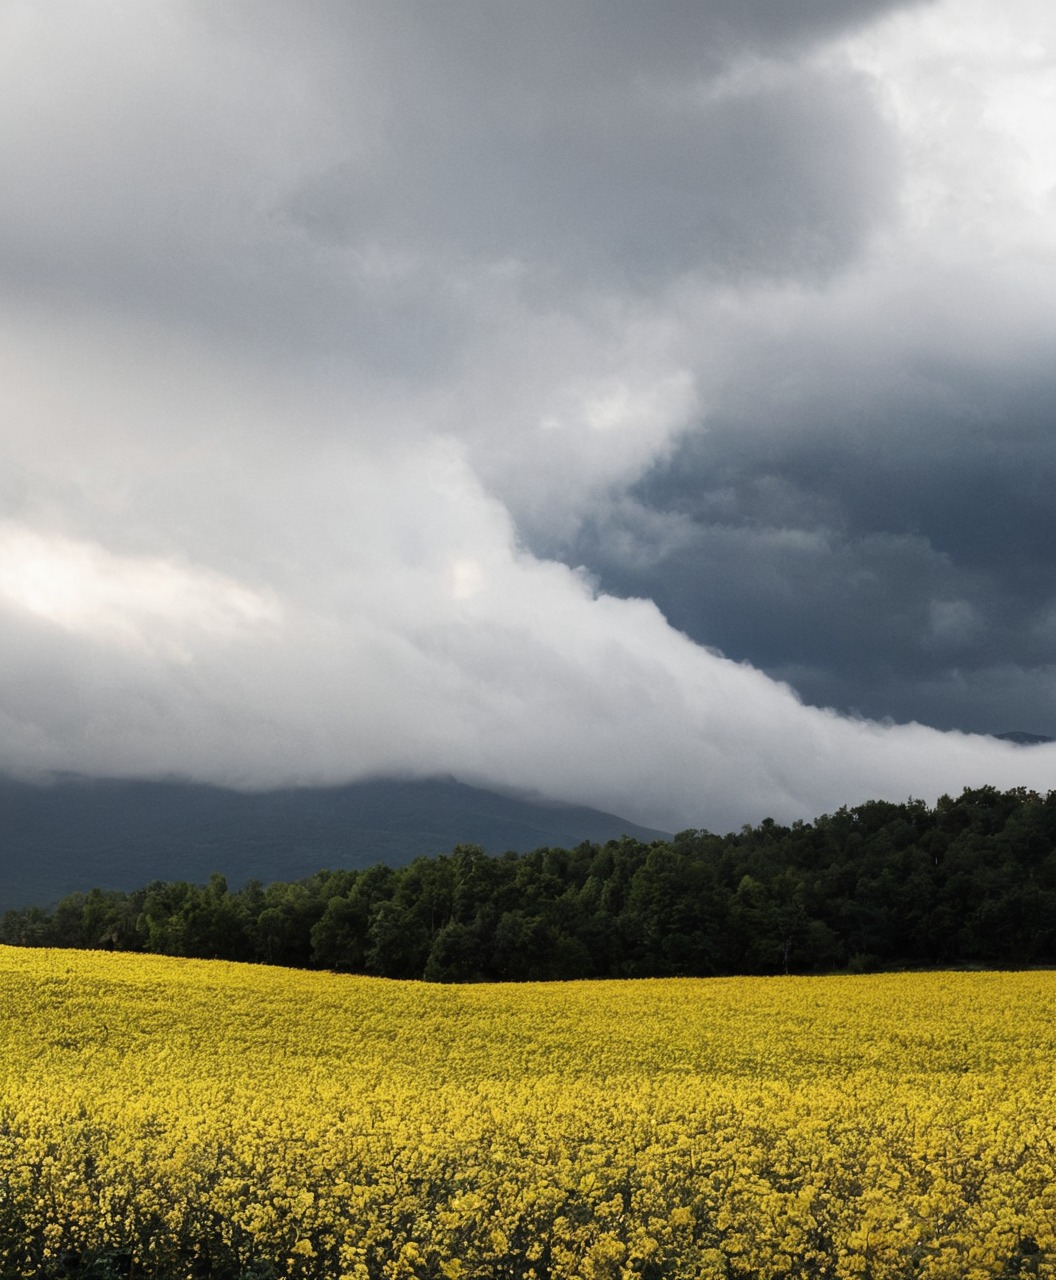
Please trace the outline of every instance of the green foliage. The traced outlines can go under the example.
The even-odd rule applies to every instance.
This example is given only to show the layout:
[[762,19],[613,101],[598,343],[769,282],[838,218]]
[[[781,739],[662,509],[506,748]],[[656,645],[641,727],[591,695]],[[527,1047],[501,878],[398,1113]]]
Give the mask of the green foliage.
[[35,908],[7,913],[0,922],[0,941],[19,945],[117,949],[322,968],[401,978],[455,981],[809,972],[962,964],[1023,965],[1056,963],[1056,795],[984,787],[941,798],[933,809],[914,799],[901,805],[876,801],[785,827],[770,819],[724,837],[693,829],[650,845],[631,839],[491,857],[472,844],[396,870],[381,865],[358,871],[322,871],[299,883],[249,884],[233,893],[220,874],[204,885],[160,881],[130,893],[93,891],[66,897],[50,912]]

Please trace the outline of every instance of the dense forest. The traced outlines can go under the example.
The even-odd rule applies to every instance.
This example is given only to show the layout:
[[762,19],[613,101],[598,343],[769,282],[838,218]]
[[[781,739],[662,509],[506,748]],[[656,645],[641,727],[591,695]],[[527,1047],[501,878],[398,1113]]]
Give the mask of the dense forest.
[[689,829],[668,841],[623,840],[491,857],[471,844],[403,867],[323,871],[295,883],[250,883],[233,892],[219,873],[204,885],[159,881],[130,893],[94,890],[65,897],[51,912],[38,908],[7,912],[0,921],[0,942],[18,945],[116,949],[258,962],[436,981],[508,980],[780,973],[973,964],[1013,966],[1056,963],[1056,794],[979,787],[936,803],[875,801],[786,827],[770,819],[724,836]]

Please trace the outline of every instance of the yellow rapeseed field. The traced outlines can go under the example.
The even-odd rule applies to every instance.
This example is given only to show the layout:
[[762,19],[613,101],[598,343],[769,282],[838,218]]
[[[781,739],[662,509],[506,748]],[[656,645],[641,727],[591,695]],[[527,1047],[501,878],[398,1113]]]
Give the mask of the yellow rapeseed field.
[[0,1056],[0,1276],[60,1276],[109,1255],[134,1277],[302,1277],[597,1280],[813,1277],[952,1280],[1056,1274],[1056,973],[1040,972],[676,980],[450,987],[156,957],[0,948],[3,1052]]

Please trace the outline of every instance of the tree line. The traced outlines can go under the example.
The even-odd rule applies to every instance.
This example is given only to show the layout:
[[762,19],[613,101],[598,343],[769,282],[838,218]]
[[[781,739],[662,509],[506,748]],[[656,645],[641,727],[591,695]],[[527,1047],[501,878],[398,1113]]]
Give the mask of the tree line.
[[52,908],[9,911],[0,920],[0,942],[17,945],[111,949],[256,962],[435,981],[507,981],[610,977],[800,973],[969,964],[1018,966],[1056,963],[1056,794],[982,787],[927,804],[874,801],[785,827],[770,819],[723,836],[697,829],[647,844],[631,839],[491,857],[472,844],[404,866],[324,871],[294,883],[249,883],[233,892],[219,873],[204,885],[157,881],[131,892],[93,890],[69,895]]

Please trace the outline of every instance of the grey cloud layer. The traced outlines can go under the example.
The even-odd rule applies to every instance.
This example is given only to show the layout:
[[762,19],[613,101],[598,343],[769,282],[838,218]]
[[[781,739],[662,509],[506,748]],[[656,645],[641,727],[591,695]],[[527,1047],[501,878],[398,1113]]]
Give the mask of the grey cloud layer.
[[822,276],[848,259],[885,206],[892,160],[863,85],[850,77],[785,74],[748,83],[709,102],[705,86],[678,99],[668,87],[606,89],[600,104],[573,84],[536,114],[521,109],[480,129],[471,101],[453,122],[441,113],[442,127],[415,116],[399,118],[384,130],[384,151],[369,163],[347,161],[306,183],[288,202],[289,216],[326,243],[380,242],[385,247],[511,263],[536,276],[538,291],[568,291],[569,285],[650,289],[686,271],[702,270],[722,278],[748,274]]
[[[380,770],[445,771],[598,804],[657,825],[731,825],[769,813],[803,817],[840,802],[983,782],[1044,784],[1052,755],[914,727],[885,729],[803,706],[792,691],[738,660],[754,661],[816,701],[952,726],[994,728],[983,709],[1041,707],[1056,601],[1046,562],[1050,381],[1040,355],[1052,318],[1042,279],[1017,292],[1023,261],[935,267],[928,236],[908,236],[906,191],[920,159],[867,56],[847,45],[886,14],[926,14],[929,6],[880,3],[478,3],[119,3],[105,7],[0,2],[0,704],[0,766],[25,770],[176,771],[248,785],[344,778]],[[989,314],[965,318],[956,290],[985,293]]]

